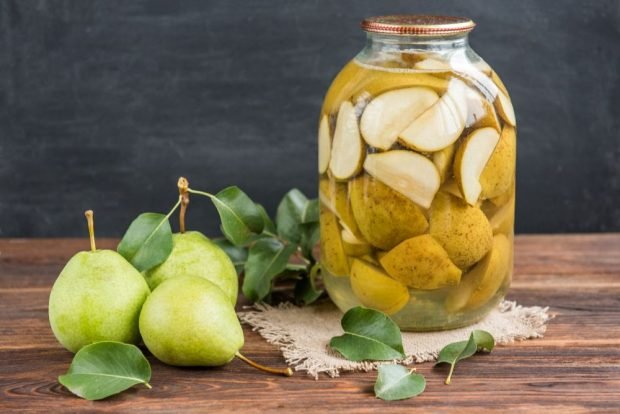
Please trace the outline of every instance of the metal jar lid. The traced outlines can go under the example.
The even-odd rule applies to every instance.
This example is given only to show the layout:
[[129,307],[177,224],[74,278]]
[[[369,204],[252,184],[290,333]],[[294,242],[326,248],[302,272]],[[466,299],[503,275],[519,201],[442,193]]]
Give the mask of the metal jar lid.
[[468,33],[475,27],[475,23],[471,19],[463,17],[424,15],[390,15],[386,16],[377,16],[364,19],[361,23],[361,28],[368,32],[402,35],[436,36]]

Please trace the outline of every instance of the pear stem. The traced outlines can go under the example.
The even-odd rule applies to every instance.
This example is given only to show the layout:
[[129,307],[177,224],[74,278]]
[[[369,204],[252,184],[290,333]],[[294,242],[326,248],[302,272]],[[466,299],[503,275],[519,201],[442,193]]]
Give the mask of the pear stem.
[[177,185],[178,187],[181,204],[179,216],[179,227],[180,233],[185,233],[185,216],[188,204],[190,200],[189,197],[189,184],[187,179],[183,177],[179,177]]
[[94,252],[96,251],[95,237],[94,232],[94,214],[92,210],[88,210],[84,212],[87,222],[90,241],[91,251]]
[[289,377],[293,375],[293,370],[289,367],[284,369],[280,369],[267,367],[257,363],[246,357],[239,352],[236,352],[234,355],[249,365],[264,372],[279,375],[285,376]]

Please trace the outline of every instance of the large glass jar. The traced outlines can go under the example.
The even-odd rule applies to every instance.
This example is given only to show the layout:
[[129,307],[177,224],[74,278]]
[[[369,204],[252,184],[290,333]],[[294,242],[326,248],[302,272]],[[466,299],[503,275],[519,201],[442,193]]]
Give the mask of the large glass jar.
[[439,330],[468,325],[482,318],[504,297],[512,277],[515,191],[516,125],[514,111],[507,91],[496,73],[469,47],[468,34],[475,25],[470,19],[433,16],[385,16],[365,19],[361,26],[367,33],[367,45],[336,77],[326,95],[319,122],[319,183],[321,238],[321,260],[325,286],[331,298],[342,311],[361,304],[388,313],[404,330]]

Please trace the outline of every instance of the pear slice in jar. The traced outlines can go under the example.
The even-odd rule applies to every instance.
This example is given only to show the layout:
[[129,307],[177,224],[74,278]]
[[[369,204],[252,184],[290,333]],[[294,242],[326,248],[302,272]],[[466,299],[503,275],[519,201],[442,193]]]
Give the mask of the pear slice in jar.
[[505,85],[495,71],[492,71],[489,76],[494,85],[502,92],[506,95],[508,96],[509,94]]
[[336,213],[335,201],[334,192],[332,189],[336,183],[331,179],[327,177],[321,177],[319,180],[319,187],[318,196],[320,202],[327,208],[334,213]]
[[404,307],[410,299],[409,292],[406,286],[388,276],[379,268],[369,263],[358,259],[353,259],[351,267],[351,288],[356,296],[364,306],[378,310],[390,315],[396,313]]
[[335,214],[340,221],[340,225],[358,238],[363,238],[360,233],[356,222],[354,218],[349,198],[348,183],[340,182],[326,178],[319,179],[319,198],[322,203]]
[[484,60],[480,59],[474,62],[473,65],[479,70],[483,73],[488,76],[491,76],[493,72],[492,68],[484,61]]
[[453,290],[447,297],[445,303],[446,309],[450,312],[455,312],[466,309],[475,309],[485,305],[497,292],[509,274],[512,261],[510,243],[507,237],[501,234],[499,234],[493,237],[493,246],[490,252],[474,267],[466,274],[462,278],[460,285]]
[[464,269],[476,263],[491,249],[493,241],[493,234],[491,226],[487,218],[480,208],[471,206],[462,200],[447,193],[439,192],[433,201],[430,211],[430,227],[429,232],[447,252],[452,262],[460,268]]
[[448,80],[430,74],[413,72],[407,69],[380,69],[369,67],[371,69],[367,74],[367,78],[360,82],[352,96],[351,100],[355,102],[363,95],[377,96],[391,90],[416,86],[429,88],[440,94],[444,93],[448,87]]
[[467,85],[461,80],[454,78],[449,81],[448,90],[437,102],[418,117],[405,129],[399,135],[399,142],[406,147],[421,151],[433,152],[438,151],[450,145],[456,141],[464,129],[467,115]]
[[467,106],[468,110],[466,122],[466,128],[476,129],[488,127],[492,127],[498,131],[502,129],[494,107],[492,103],[483,97],[481,93],[473,89],[468,89],[467,96]]
[[329,120],[327,115],[323,115],[320,122],[318,136],[318,170],[321,175],[326,172],[328,168],[331,155],[331,137],[329,124]]
[[388,151],[396,141],[400,132],[404,129],[422,113],[435,103],[439,98],[436,92],[426,87],[412,87],[388,91],[374,98],[366,107],[360,119],[360,129],[362,136],[368,145]]
[[414,66],[415,69],[428,71],[432,71],[449,72],[453,70],[450,65],[447,61],[432,57],[428,57],[424,59],[417,62]]
[[440,175],[440,179],[442,183],[445,182],[446,178],[450,175],[455,151],[455,144],[451,144],[443,149],[434,153],[433,152],[432,160],[436,167]]
[[442,192],[447,193],[464,200],[464,198],[458,186],[454,180],[450,179],[441,185],[440,190]]
[[366,241],[358,239],[350,230],[343,226],[343,229],[341,233],[341,238],[343,246],[345,252],[348,256],[352,256],[359,257],[371,254],[373,249],[371,245],[366,242]]
[[350,198],[353,215],[364,240],[376,247],[383,250],[389,250],[402,241],[411,237],[424,233],[428,228],[428,222],[419,206],[400,193],[368,175],[363,175],[350,182]]
[[429,208],[432,200],[440,185],[440,177],[436,167],[429,159],[417,153],[404,150],[395,150],[381,153],[369,154],[364,163],[365,171],[380,181],[424,208]]
[[508,191],[498,196],[487,199],[496,206],[501,206],[507,203],[512,197],[514,193],[515,188],[514,179]]
[[447,252],[443,248],[431,235],[426,234],[407,239],[395,247],[380,258],[381,265],[390,276],[411,288],[426,290],[438,289],[457,285],[461,277],[461,271],[450,259]]
[[465,199],[471,205],[475,205],[478,201],[482,188],[480,181],[480,177],[484,168],[491,157],[499,140],[499,133],[493,128],[482,128],[474,131],[465,138],[456,152],[454,164],[454,172],[455,180]]
[[510,99],[508,92],[504,84],[495,71],[492,71],[490,75],[491,80],[493,85],[497,86],[497,94],[494,103],[497,112],[505,122],[514,127],[516,126],[516,119],[513,106]]
[[482,191],[483,198],[492,198],[497,197],[507,192],[510,188],[514,181],[516,162],[516,133],[515,128],[509,125],[505,125],[500,136],[499,141],[490,158],[483,169],[479,179]]
[[349,270],[349,266],[348,259],[345,253],[341,237],[341,231],[338,225],[337,216],[322,204],[320,205],[320,234],[321,262],[325,269],[334,276],[348,276]]
[[516,126],[516,119],[513,107],[510,99],[508,95],[504,94],[501,90],[498,90],[498,93],[494,102],[497,111],[503,120],[513,127]]
[[490,218],[489,220],[494,234],[500,233],[505,235],[509,235],[513,232],[514,226],[515,200],[514,193],[512,193],[511,197],[505,204],[498,208],[496,210]]
[[336,113],[342,102],[349,99],[357,86],[362,81],[368,76],[368,70],[358,64],[355,60],[351,60],[338,74],[332,82],[328,90],[323,103],[322,112],[330,115]]
[[364,157],[364,149],[361,137],[359,131],[357,117],[354,106],[349,101],[345,101],[341,105],[338,113],[332,146],[331,157],[329,164],[329,168],[334,178],[341,180],[346,180],[353,176],[357,175],[361,170]]

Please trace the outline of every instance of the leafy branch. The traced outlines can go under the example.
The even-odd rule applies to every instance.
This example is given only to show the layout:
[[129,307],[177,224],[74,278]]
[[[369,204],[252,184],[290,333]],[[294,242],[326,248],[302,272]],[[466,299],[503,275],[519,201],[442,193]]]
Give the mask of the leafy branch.
[[293,189],[286,194],[278,206],[275,221],[270,218],[263,206],[255,202],[244,192],[236,186],[227,187],[215,194],[191,188],[187,180],[182,177],[178,180],[179,198],[168,214],[152,213],[143,213],[133,221],[118,246],[118,251],[140,271],[146,271],[164,262],[172,250],[172,232],[169,219],[180,205],[180,231],[185,231],[184,218],[190,194],[202,196],[210,199],[218,212],[221,223],[220,228],[224,238],[214,240],[230,257],[238,273],[244,275],[242,293],[253,302],[269,300],[275,283],[286,278],[292,278],[296,280],[294,292],[296,302],[302,304],[312,303],[322,295],[323,291],[317,288],[316,280],[321,270],[312,251],[319,240],[319,210],[318,199],[308,199],[299,189]]

